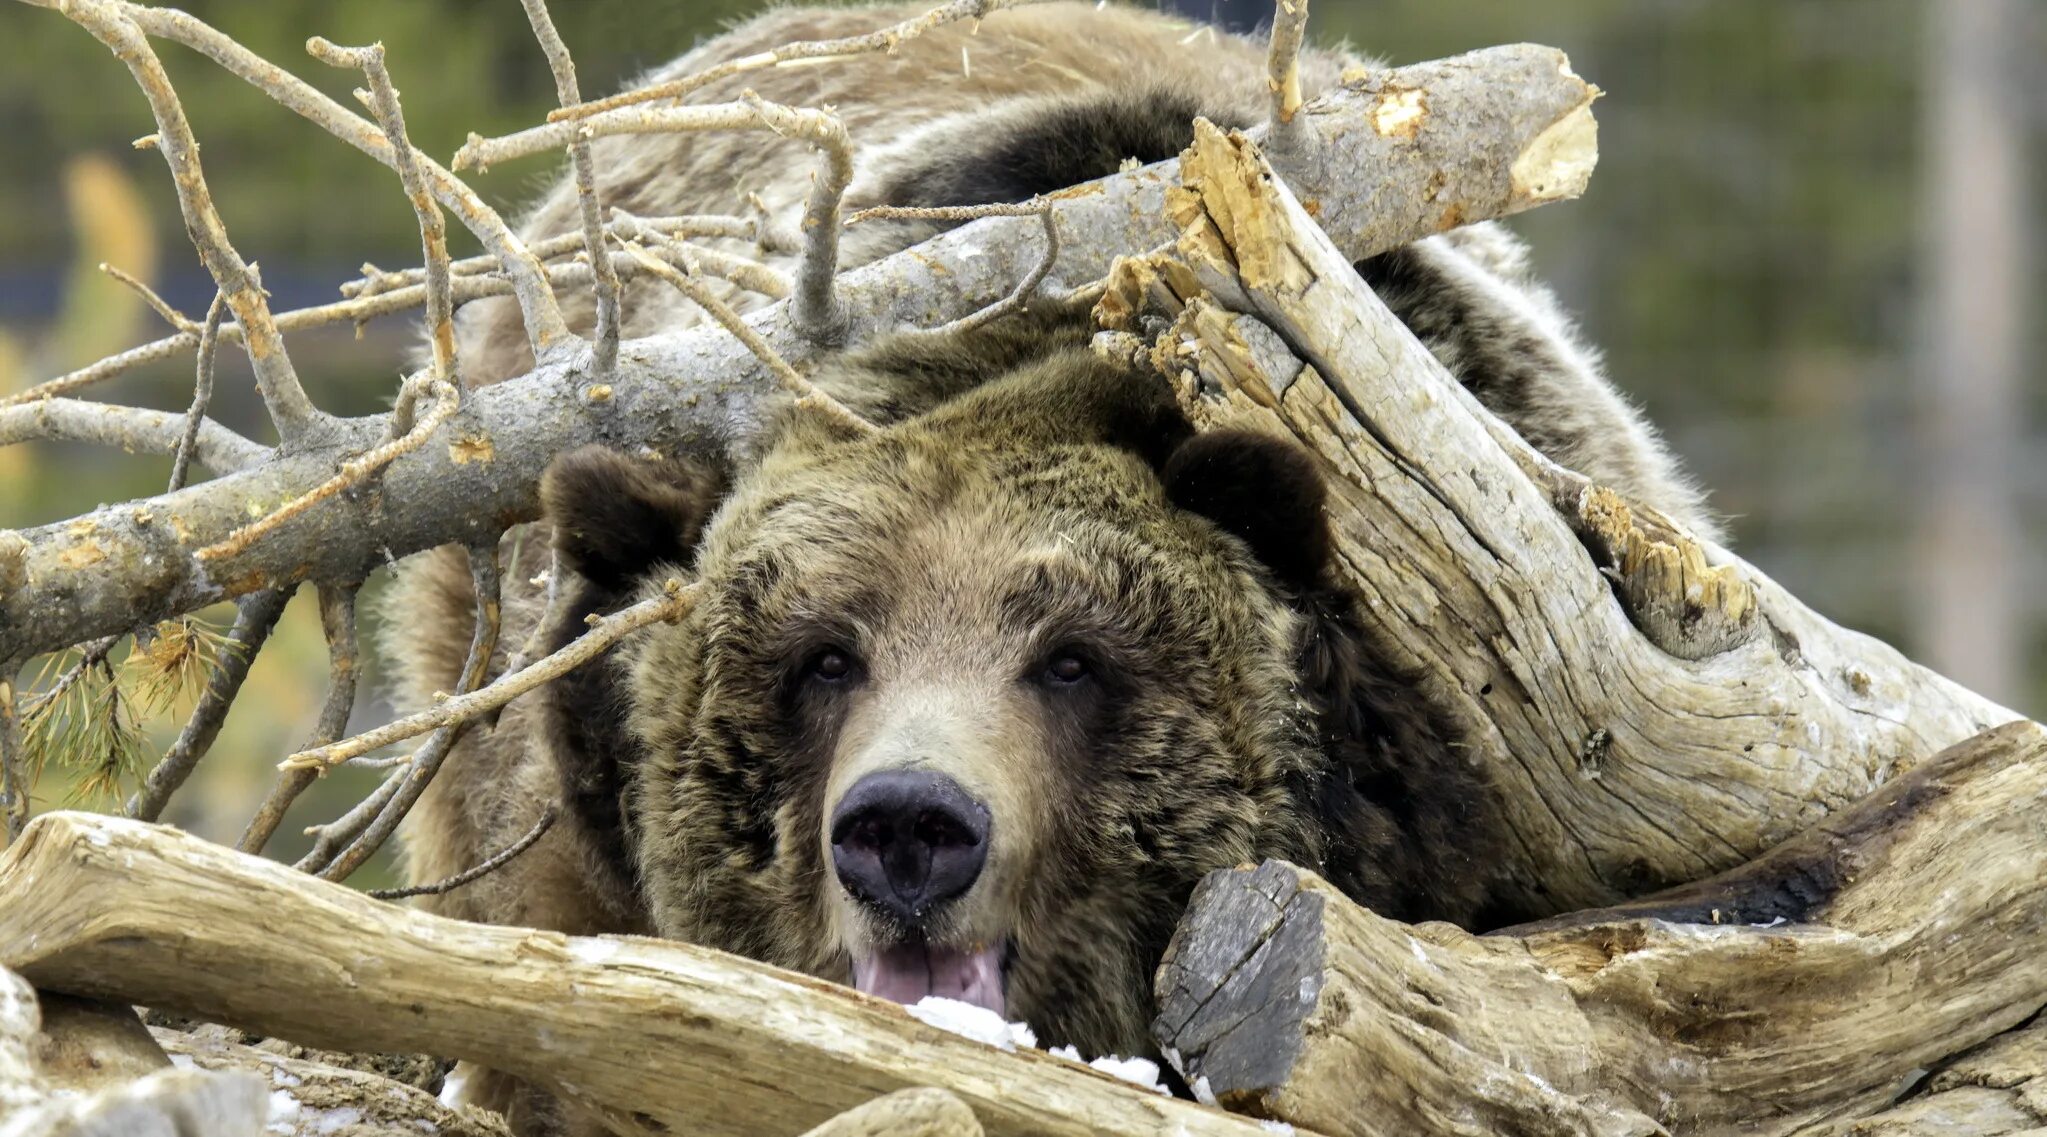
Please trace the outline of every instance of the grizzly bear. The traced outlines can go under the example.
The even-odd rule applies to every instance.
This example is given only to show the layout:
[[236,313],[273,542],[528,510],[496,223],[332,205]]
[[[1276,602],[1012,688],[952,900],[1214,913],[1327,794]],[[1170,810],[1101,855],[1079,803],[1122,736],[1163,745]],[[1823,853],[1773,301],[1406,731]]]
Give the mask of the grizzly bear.
[[[1191,888],[1208,870],[1273,856],[1315,867],[1356,899],[1394,918],[1485,925],[1517,916],[1495,900],[1489,787],[1459,746],[1459,728],[1368,630],[1334,566],[1318,461],[1290,440],[1192,429],[1163,382],[1091,354],[1086,309],[1047,298],[971,333],[892,336],[831,357],[812,381],[882,429],[863,434],[791,403],[735,454],[632,455],[592,448],[558,457],[540,487],[544,520],[511,548],[503,644],[519,645],[541,620],[543,572],[561,594],[540,645],[552,649],[672,578],[697,582],[697,603],[677,625],[657,625],[466,734],[407,824],[408,873],[422,883],[463,870],[524,833],[551,802],[564,816],[534,848],[486,878],[422,903],[449,916],[583,932],[670,936],[829,978],[902,1003],[937,994],[990,1007],[1088,1055],[1150,1053],[1151,977]],[[862,150],[851,205],[1012,202],[1178,153],[1196,116],[1247,126],[1263,117],[1262,46],[1136,10],[1065,1],[996,12],[976,30],[943,26],[884,54],[745,76],[767,99],[837,106]],[[1713,521],[1646,424],[1603,377],[1505,231],[1486,224],[1422,242],[1357,266],[1386,303],[1484,404],[1551,457],[1711,535]],[[720,211],[755,189],[786,215],[803,191],[804,155],[748,137],[668,135],[600,141],[595,150],[607,199],[643,216]],[[401,567],[386,640],[402,708],[452,688],[470,637],[472,594],[460,557],[442,549]],[[860,33],[922,11],[918,6],[779,10],[742,26],[654,75],[682,74],[783,43]],[[529,364],[513,306],[492,300],[463,311],[461,367],[472,384],[515,375]],[[627,290],[628,336],[698,320],[657,281]],[[853,261],[891,253],[936,227],[904,224],[856,228]],[[501,1083],[484,1095],[532,1132],[551,1125],[547,1103]],[[529,238],[573,229],[572,193],[559,186],[528,221]],[[1347,57],[1313,52],[1303,70],[1312,91],[1330,84]],[[564,302],[588,330],[586,294]],[[732,98],[737,81],[692,97]]]

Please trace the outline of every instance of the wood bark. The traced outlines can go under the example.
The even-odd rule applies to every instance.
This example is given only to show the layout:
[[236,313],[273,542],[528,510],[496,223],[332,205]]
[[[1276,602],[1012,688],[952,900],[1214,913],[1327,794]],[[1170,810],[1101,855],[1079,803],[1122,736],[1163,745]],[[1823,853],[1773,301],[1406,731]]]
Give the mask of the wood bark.
[[[1986,731],[1738,870],[1657,896],[1476,937],[1444,924],[1403,926],[1359,908],[1311,873],[1276,862],[1213,874],[1199,889],[1158,979],[1160,1041],[1180,1071],[1226,1105],[1346,1137],[1407,1132],[1782,1134],[1841,1131],[1839,1124],[1883,1108],[1931,1067],[2033,1017],[2047,1001],[2047,833],[2038,812],[2047,795],[2047,730],[2029,722]],[[1939,1076],[1933,1090],[2029,1087],[2004,1096],[2007,1118],[2040,1103],[2047,1053],[2031,1033]]]
[[[1609,903],[1738,865],[1958,741],[2019,716],[1812,612],[1753,567],[1545,459],[1479,405],[1381,303],[1249,140],[1203,126],[1181,169],[1186,186],[1172,197],[1181,235],[1171,250],[1122,262],[1097,313],[1123,332],[1103,336],[1102,350],[1145,357],[1171,378],[1198,422],[1290,434],[1324,458],[1332,483],[1330,514],[1345,575],[1366,601],[1364,617],[1467,727],[1474,756],[1494,777],[1499,823],[1510,837],[1499,895],[1513,908],[1543,914]],[[1170,322],[1153,341],[1131,333]]]
[[[590,442],[667,452],[745,442],[757,426],[757,404],[775,387],[765,366],[722,329],[698,328],[622,344],[615,372],[597,379],[587,345],[563,347],[527,376],[469,394],[439,440],[394,460],[366,491],[334,496],[234,556],[202,562],[193,554],[328,479],[342,461],[385,436],[388,415],[333,422],[266,460],[178,493],[107,507],[61,523],[0,535],[0,662],[24,658],[163,619],[227,598],[300,580],[354,581],[396,557],[534,517],[538,475],[554,454]],[[1468,221],[1503,216],[1581,192],[1597,149],[1589,106],[1596,94],[1554,49],[1520,45],[1359,77],[1302,110],[1303,144],[1289,154],[1297,184],[1315,197],[1324,224],[1351,256],[1361,258]],[[1033,267],[1042,247],[1039,218],[1001,218],[979,222],[839,278],[854,341],[900,325],[932,326],[969,314],[1004,297]],[[1115,256],[1154,247],[1172,236],[1159,206],[1177,176],[1170,161],[1054,195],[1063,253],[1049,283],[1068,287],[1100,278]],[[748,318],[781,357],[803,367],[822,350],[796,333],[785,302]],[[1433,110],[1419,130],[1382,133],[1374,117],[1389,99],[1425,99]]]
[[0,962],[47,989],[149,1005],[331,1049],[428,1053],[464,1059],[526,1079],[627,1133],[796,1134],[891,1091],[934,1085],[967,1102],[992,1137],[1052,1134],[1141,1137],[1262,1137],[1257,1122],[1144,1090],[1062,1058],[1028,1050],[1010,1053],[927,1026],[898,1006],[835,985],[690,945],[626,937],[588,937],[462,923],[383,903],[169,828],[81,813],[53,813],[36,819],[0,858]]

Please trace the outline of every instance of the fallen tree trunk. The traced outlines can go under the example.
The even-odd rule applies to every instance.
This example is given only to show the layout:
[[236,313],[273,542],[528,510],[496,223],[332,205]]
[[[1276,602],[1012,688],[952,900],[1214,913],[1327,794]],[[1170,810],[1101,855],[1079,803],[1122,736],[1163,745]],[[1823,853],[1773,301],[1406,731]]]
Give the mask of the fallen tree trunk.
[[1009,1053],[922,1024],[898,1006],[835,985],[690,945],[624,937],[581,937],[457,922],[385,903],[169,828],[77,812],[40,816],[0,858],[0,963],[48,989],[141,1003],[334,1049],[421,1052],[465,1059],[524,1078],[629,1133],[796,1134],[893,1090],[934,1085],[960,1097],[994,1137],[1050,1134],[1167,1137],[1262,1137],[1256,1122],[1140,1089],[1067,1060],[1032,1050]]
[[[1249,141],[1203,126],[1181,169],[1188,186],[1172,198],[1182,235],[1173,249],[1122,263],[1098,312],[1124,333],[1104,338],[1101,349],[1145,357],[1175,382],[1190,413],[1206,426],[1233,426],[1292,435],[1325,459],[1333,487],[1329,511],[1347,578],[1366,600],[1363,617],[1466,725],[1477,757],[1491,773],[1508,850],[1497,893],[1508,908],[1539,915],[1617,901],[1740,864],[1958,741],[2019,716],[1907,660],[1887,645],[1827,622],[1744,563],[1549,462],[1479,405],[1382,304]],[[1155,315],[1172,325],[1152,342],[1128,332]]]
[[[705,327],[623,344],[614,373],[596,375],[587,345],[564,351],[521,378],[469,393],[438,441],[400,457],[380,473],[376,492],[334,495],[251,547],[209,562],[194,555],[250,521],[328,480],[341,461],[385,435],[390,416],[370,416],[322,428],[286,451],[199,486],[18,533],[0,531],[0,664],[116,633],[235,596],[302,580],[355,581],[393,558],[534,517],[538,475],[554,454],[591,442],[666,452],[744,441],[756,428],[756,403],[775,386],[765,365],[722,329]],[[1589,106],[1596,94],[1554,49],[1516,45],[1376,74],[1304,108],[1298,184],[1316,197],[1325,224],[1357,259],[1472,220],[1503,216],[1582,192],[1596,148]],[[837,284],[856,339],[903,324],[931,326],[970,314],[1006,295],[1042,255],[1041,221],[1028,217],[980,221],[842,277]],[[1062,253],[1050,283],[1069,286],[1100,278],[1116,256],[1171,239],[1160,203],[1177,176],[1169,161],[1054,196]],[[800,367],[821,351],[792,328],[786,302],[748,317],[773,350]],[[1387,98],[1427,100],[1427,121],[1381,132],[1377,112]]]
[[[1159,1039],[1183,1075],[1228,1106],[1344,1136],[1433,1131],[1455,1118],[1457,1131],[1535,1134],[1808,1133],[1882,1109],[1928,1068],[2032,1017],[2047,1001],[2047,848],[2047,731],[2029,722],[1996,729],[1964,743],[1745,867],[1663,895],[1476,937],[1443,924],[1401,926],[1353,905],[1318,877],[1282,863],[1215,873],[1200,887],[1159,976]],[[1953,1087],[2047,1077],[2047,1054],[2035,1039],[1954,1074]]]

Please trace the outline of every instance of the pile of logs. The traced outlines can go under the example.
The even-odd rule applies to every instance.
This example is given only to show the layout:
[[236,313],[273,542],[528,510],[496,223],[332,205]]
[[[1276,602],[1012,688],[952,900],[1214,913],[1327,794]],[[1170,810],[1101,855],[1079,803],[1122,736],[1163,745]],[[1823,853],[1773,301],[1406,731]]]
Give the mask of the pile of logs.
[[[1342,555],[1381,635],[1438,685],[1502,790],[1509,864],[1526,908],[1568,914],[1484,935],[1394,922],[1357,907],[1309,872],[1279,862],[1215,872],[1199,889],[1157,979],[1159,1048],[1199,1101],[1162,1096],[1058,1056],[964,1039],[848,989],[686,944],[474,925],[428,916],[162,826],[72,812],[37,817],[0,860],[0,1136],[501,1135],[497,1117],[442,1105],[421,1085],[254,1038],[357,1053],[436,1055],[516,1074],[623,1134],[973,1136],[1256,1137],[1281,1123],[1314,1134],[2013,1134],[2047,1127],[2047,731],[1818,617],[1749,566],[1549,463],[1483,412],[1350,270],[1358,249],[1336,243],[1252,141],[1203,127],[1164,196],[1175,242],[1116,264],[1102,295],[1098,349],[1154,366],[1202,424],[1290,432],[1328,460]],[[1592,119],[1578,104],[1501,166],[1501,212],[1573,191],[1590,169]],[[1364,75],[1343,90],[1356,130],[1393,131],[1434,162],[1432,102]],[[245,1037],[141,1025],[135,1005],[251,1032]],[[1297,135],[1281,169],[1314,181],[1314,142]],[[1440,125],[1469,142],[1471,121]]]

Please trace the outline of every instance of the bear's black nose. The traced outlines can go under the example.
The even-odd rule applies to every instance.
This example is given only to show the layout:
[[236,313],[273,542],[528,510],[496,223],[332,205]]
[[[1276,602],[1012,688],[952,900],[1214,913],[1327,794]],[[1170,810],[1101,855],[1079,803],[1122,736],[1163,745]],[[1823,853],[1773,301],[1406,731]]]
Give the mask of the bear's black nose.
[[912,927],[921,925],[939,904],[965,893],[977,879],[985,863],[990,824],[989,810],[949,777],[928,771],[892,770],[863,776],[843,797],[831,820],[831,842],[836,873],[851,895]]

